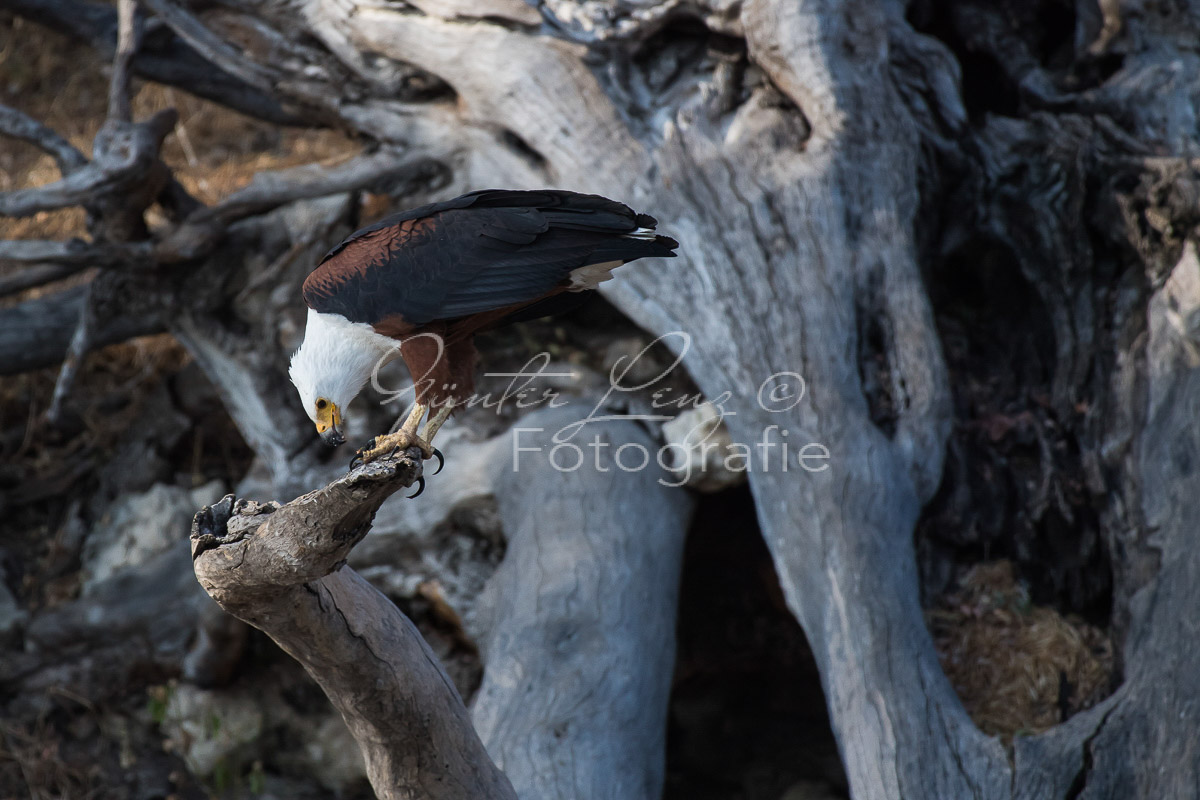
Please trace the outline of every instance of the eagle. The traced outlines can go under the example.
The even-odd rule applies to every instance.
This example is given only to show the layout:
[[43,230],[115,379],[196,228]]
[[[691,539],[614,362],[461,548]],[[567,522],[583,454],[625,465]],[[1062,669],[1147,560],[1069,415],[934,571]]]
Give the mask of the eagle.
[[[392,215],[354,233],[328,252],[303,283],[302,295],[308,308],[304,340],[291,359],[290,375],[306,411],[326,444],[342,445],[346,409],[378,366],[400,356],[415,383],[415,404],[397,432],[375,437],[357,452],[351,466],[416,446],[425,458],[442,455],[431,446],[434,436],[455,408],[472,396],[477,355],[473,340],[477,332],[562,311],[576,294],[597,288],[619,265],[644,257],[674,257],[678,242],[655,232],[656,219],[605,197],[560,190],[527,191],[488,189]],[[423,431],[416,430],[428,414]]]

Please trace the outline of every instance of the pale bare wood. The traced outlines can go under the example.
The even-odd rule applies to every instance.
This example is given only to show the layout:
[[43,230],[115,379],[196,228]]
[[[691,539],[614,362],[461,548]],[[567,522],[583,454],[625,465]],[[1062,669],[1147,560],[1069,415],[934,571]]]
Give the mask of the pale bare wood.
[[557,470],[549,455],[555,434],[593,407],[582,403],[529,415],[517,423],[504,448],[506,461],[515,454],[514,444],[541,450],[520,453],[519,469],[500,464],[496,494],[507,539],[505,558],[478,601],[477,622],[486,669],[472,712],[481,737],[521,797],[566,800],[582,797],[617,800],[654,800],[662,795],[665,767],[666,717],[674,664],[674,629],[684,541],[693,504],[688,492],[659,483],[668,476],[660,470],[624,471],[613,455],[623,446],[622,463],[636,464],[639,451],[654,453],[658,445],[633,421],[588,423],[579,444],[599,436],[608,446],[594,460],[590,454],[576,471]]

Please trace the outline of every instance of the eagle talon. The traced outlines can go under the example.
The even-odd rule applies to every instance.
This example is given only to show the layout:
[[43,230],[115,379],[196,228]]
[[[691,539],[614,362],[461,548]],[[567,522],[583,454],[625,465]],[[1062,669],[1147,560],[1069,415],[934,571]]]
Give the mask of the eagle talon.
[[409,432],[403,430],[396,433],[385,436],[374,437],[361,448],[351,462],[351,470],[357,465],[371,462],[382,459],[393,459],[414,448],[419,449],[423,458],[427,459],[436,455],[439,461],[439,472],[443,461],[441,454],[422,440]]
[[437,469],[432,475],[438,475],[442,470],[444,466],[444,459],[443,455],[440,450],[435,447],[433,450],[433,457],[436,457],[439,463]]
[[418,488],[414,494],[407,496],[409,500],[417,497],[422,494],[425,489],[425,480],[423,476],[417,478],[418,484]]

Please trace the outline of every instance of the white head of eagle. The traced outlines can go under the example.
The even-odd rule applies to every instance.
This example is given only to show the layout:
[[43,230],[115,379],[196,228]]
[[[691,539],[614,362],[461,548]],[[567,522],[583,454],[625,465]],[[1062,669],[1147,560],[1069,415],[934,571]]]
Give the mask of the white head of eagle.
[[351,322],[341,315],[319,312],[309,308],[304,341],[292,358],[289,372],[292,382],[298,390],[304,409],[327,444],[337,445],[343,442],[343,416],[348,405],[357,396],[376,368],[396,354],[400,342],[375,333],[370,325]]

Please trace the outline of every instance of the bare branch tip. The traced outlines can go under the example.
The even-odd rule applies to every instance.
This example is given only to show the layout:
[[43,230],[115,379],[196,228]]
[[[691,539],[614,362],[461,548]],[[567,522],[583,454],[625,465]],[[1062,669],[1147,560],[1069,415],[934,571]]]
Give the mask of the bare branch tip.
[[109,92],[109,104],[108,115],[110,120],[128,123],[132,121],[131,99],[132,95],[131,80],[133,58],[140,44],[140,28],[137,18],[137,0],[118,0],[118,40]]
[[272,514],[281,507],[279,503],[272,501],[265,503],[235,498],[234,494],[227,494],[216,504],[205,506],[194,516],[190,535],[193,561],[197,560],[206,551],[238,542],[254,532],[265,520],[266,515]]

